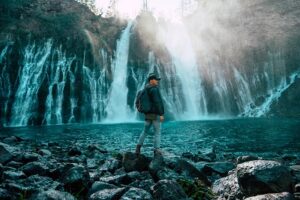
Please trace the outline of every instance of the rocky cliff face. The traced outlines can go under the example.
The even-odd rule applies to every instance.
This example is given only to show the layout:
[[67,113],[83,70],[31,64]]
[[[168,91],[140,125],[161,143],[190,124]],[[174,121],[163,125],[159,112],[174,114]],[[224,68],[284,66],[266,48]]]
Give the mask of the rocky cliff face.
[[[90,121],[92,114],[90,81],[103,77],[100,90],[105,90],[111,82],[111,62],[116,46],[116,42],[126,24],[116,19],[98,17],[85,6],[72,0],[61,1],[53,0],[47,1],[37,0],[24,1],[20,0],[8,1],[0,1],[1,21],[0,46],[1,51],[0,64],[1,75],[0,79],[1,95],[1,118],[3,123],[15,125],[26,125],[49,124]],[[98,105],[100,113],[103,105]]]

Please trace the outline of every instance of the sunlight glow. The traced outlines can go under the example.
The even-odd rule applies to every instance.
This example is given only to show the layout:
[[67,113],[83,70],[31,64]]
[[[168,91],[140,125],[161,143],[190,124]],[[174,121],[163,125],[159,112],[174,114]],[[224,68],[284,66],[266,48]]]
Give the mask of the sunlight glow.
[[[145,0],[95,0],[94,4],[96,8],[102,11],[105,15],[112,10],[119,16],[123,18],[128,18],[133,19],[146,7],[144,4]],[[147,10],[152,12],[155,17],[160,18],[160,17],[169,20],[175,21],[181,18],[184,13],[182,7],[183,1],[188,1],[192,7],[196,7],[196,0],[147,0]]]

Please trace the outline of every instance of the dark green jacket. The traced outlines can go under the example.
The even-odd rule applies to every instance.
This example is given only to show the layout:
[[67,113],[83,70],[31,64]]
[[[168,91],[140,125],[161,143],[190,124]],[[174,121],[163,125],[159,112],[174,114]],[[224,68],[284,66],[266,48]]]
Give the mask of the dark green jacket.
[[152,105],[150,111],[148,113],[160,115],[164,115],[164,107],[163,102],[158,86],[153,86],[149,84],[146,85],[146,86],[148,90],[151,102],[152,102]]

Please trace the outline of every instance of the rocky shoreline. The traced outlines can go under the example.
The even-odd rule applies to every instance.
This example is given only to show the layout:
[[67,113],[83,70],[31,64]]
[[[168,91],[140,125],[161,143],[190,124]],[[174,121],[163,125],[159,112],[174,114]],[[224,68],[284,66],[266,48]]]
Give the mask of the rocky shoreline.
[[300,199],[300,157],[296,155],[285,155],[280,158],[268,159],[250,155],[221,159],[214,151],[204,154],[186,152],[175,157],[163,155],[149,156],[142,154],[138,157],[133,152],[109,151],[96,143],[84,144],[69,142],[62,143],[54,142],[40,142],[14,136],[0,137],[0,199],[55,199],[59,200],[84,199],[94,200],[99,199],[173,199],[245,199],[249,200],[272,199]]

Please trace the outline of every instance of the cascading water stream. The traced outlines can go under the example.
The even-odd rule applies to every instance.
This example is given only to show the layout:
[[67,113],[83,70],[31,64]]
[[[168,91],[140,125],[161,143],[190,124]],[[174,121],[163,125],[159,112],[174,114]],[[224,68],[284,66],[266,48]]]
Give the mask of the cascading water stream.
[[207,115],[207,109],[205,96],[204,91],[201,85],[201,78],[198,72],[198,67],[195,53],[188,34],[183,24],[176,24],[176,26],[171,25],[167,27],[161,29],[165,44],[172,57],[173,63],[175,67],[177,76],[180,81],[182,88],[182,94],[185,101],[185,109],[183,113],[179,116],[180,119],[189,120],[199,119]]
[[133,111],[129,107],[127,103],[127,99],[128,89],[126,84],[127,74],[127,69],[128,57],[130,38],[130,33],[133,22],[131,20],[127,26],[122,33],[120,39],[117,43],[116,57],[113,63],[112,74],[113,72],[113,79],[110,91],[109,96],[108,104],[106,108],[107,116],[104,122],[110,122],[117,123],[122,122],[135,121],[135,116]]
[[37,48],[35,43],[32,45],[28,45],[25,50],[24,55],[23,67],[21,71],[20,78],[20,86],[19,86],[15,96],[15,100],[12,107],[12,120],[11,125],[16,126],[23,126],[28,124],[34,110],[36,110],[37,103],[37,99],[38,91],[43,81],[46,74],[47,67],[46,63],[50,55],[53,42],[50,38],[43,47]]

